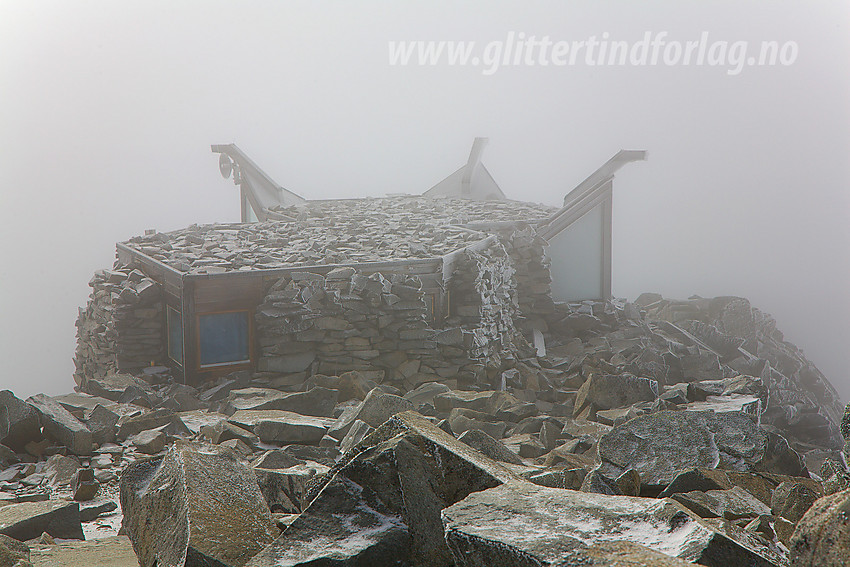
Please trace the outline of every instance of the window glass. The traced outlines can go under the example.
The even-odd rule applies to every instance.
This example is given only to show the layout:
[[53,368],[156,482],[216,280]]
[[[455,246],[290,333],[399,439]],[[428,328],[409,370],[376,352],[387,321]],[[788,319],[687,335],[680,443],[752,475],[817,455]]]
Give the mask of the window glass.
[[172,307],[167,307],[167,314],[168,348],[168,356],[173,360],[179,364],[183,365],[183,330],[181,313]]
[[200,366],[205,366],[250,362],[249,341],[249,320],[247,311],[234,312],[199,315]]

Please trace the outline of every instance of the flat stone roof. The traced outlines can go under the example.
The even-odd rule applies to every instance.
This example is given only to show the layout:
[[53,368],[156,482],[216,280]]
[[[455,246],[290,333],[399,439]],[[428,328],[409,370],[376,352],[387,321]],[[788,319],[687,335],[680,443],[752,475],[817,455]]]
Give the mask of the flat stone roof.
[[557,209],[553,207],[515,201],[476,201],[453,198],[406,197],[398,197],[311,201],[294,207],[278,208],[273,211],[297,220],[244,224],[193,225],[185,229],[132,238],[124,244],[181,272],[196,273],[215,273],[303,266],[438,258],[486,238],[487,232],[461,226],[467,224],[518,221],[535,222],[545,218]]

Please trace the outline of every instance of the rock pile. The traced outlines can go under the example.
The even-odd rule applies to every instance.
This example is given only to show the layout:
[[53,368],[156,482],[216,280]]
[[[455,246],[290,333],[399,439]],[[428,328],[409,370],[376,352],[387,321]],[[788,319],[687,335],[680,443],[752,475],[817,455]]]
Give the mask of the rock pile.
[[163,362],[165,354],[162,347],[163,319],[161,287],[139,270],[117,265],[114,269],[98,271],[89,283],[92,291],[87,307],[80,310],[77,322],[77,350],[75,354],[75,381],[81,386],[87,377],[102,378],[111,373],[122,372],[138,372],[143,368]]
[[425,292],[418,277],[395,273],[389,279],[378,273],[367,276],[355,272],[354,268],[337,268],[324,276],[297,271],[273,284],[256,314],[260,348],[259,370],[284,375],[277,380],[278,385],[300,385],[312,374],[334,375],[351,370],[361,371],[376,381],[407,392],[420,384],[437,381],[463,387],[472,387],[486,379],[486,366],[500,367],[500,354],[517,350],[514,343],[522,340],[512,323],[517,306],[513,288],[505,282],[514,276],[510,267],[474,253],[465,253],[465,261],[476,263],[478,270],[460,270],[458,274],[472,273],[476,279],[469,285],[452,281],[452,289],[472,290],[466,294],[456,293],[452,300],[457,313],[437,328],[434,322],[434,298]]
[[517,202],[472,202],[466,199],[411,197],[332,201],[309,204],[275,210],[281,218],[293,221],[241,224],[195,225],[183,230],[135,237],[126,244],[154,259],[185,273],[218,273],[248,268],[265,269],[286,266],[306,266],[436,258],[487,238],[487,233],[458,225],[484,220],[533,221],[545,218],[555,210],[550,207]]
[[[320,276],[297,273],[273,286],[257,315],[271,341],[260,344],[263,363],[259,372],[238,372],[197,389],[172,383],[165,368],[85,377],[83,392],[53,397],[40,395],[24,400],[0,391],[0,538],[0,552],[22,559],[42,541],[112,536],[122,522],[122,546],[132,545],[141,565],[265,567],[307,565],[507,566],[624,565],[786,566],[842,565],[848,535],[845,521],[850,479],[838,426],[842,416],[836,392],[799,350],[783,340],[770,319],[736,297],[675,302],[644,295],[638,301],[560,305],[534,325],[545,337],[545,357],[515,346],[511,363],[474,368],[452,348],[474,345],[475,335],[459,324],[444,331],[431,328],[421,288],[414,277],[364,276],[342,269]],[[505,293],[497,273],[477,283],[481,303],[492,293]],[[527,330],[507,327],[495,311],[487,323],[498,337]],[[108,285],[129,289],[132,271]],[[520,308],[509,296],[498,303]]]

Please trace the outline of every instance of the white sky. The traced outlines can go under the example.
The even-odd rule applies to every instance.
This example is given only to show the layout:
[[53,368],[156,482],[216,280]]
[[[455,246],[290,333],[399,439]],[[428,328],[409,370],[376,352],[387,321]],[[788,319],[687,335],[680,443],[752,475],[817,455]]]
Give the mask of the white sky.
[[[788,339],[796,342],[846,396],[850,393],[848,372],[850,253],[850,4],[791,2],[463,2],[55,2],[0,0],[0,351],[0,385],[23,395],[71,391],[76,310],[85,304],[91,272],[112,265],[115,243],[152,228],[166,231],[199,222],[238,221],[238,189],[220,177],[209,144],[235,142],[282,185],[309,198],[381,195],[387,192],[422,192],[465,162],[474,136],[491,137],[483,161],[509,197],[552,204],[619,149],[649,149],[649,162],[627,165],[614,182],[614,292],[632,299],[645,290],[675,297],[741,295],[775,316]],[[737,77],[716,66],[508,67],[486,77],[475,66],[389,66],[388,40],[499,40],[511,31],[561,40],[583,40],[592,35],[637,42],[645,32],[668,32],[670,40],[693,41],[703,32],[723,41],[796,41],[800,53],[792,66],[744,68]]]

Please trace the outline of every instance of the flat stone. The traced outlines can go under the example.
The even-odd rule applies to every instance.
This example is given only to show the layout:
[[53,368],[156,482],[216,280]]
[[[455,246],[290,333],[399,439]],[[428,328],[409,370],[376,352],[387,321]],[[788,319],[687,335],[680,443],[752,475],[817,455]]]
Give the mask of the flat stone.
[[40,416],[45,432],[64,445],[72,452],[78,455],[90,455],[93,448],[92,434],[85,425],[60,404],[44,394],[38,394],[27,399],[27,402],[37,410]]
[[762,470],[801,477],[805,469],[799,456],[790,449],[780,436],[762,431],[751,416],[738,412],[716,414],[712,412],[662,411],[638,417],[616,427],[599,439],[598,456],[603,474],[613,479],[629,468],[636,469],[645,485],[666,486],[682,471],[693,468],[757,471]]
[[663,554],[706,565],[749,565],[763,567],[775,567],[774,563],[709,526],[698,517],[669,499],[653,499],[624,496],[608,496],[540,486],[527,482],[517,481],[471,494],[442,512],[446,540],[458,567],[506,567],[518,565],[570,565],[565,559],[586,546],[616,541],[636,543]]
[[323,417],[329,417],[333,415],[333,410],[337,400],[338,391],[320,387],[315,387],[306,392],[286,393],[266,388],[247,388],[231,391],[225,406],[224,413],[231,414],[241,410],[281,410],[308,416]]
[[438,395],[452,391],[449,387],[438,382],[427,382],[420,385],[416,388],[404,394],[403,397],[408,400],[413,404],[414,408],[418,409],[422,404],[434,404],[434,398]]
[[176,414],[179,419],[191,433],[198,434],[204,426],[211,426],[223,420],[227,420],[228,416],[224,414],[216,412],[200,410],[180,412]]
[[574,415],[579,416],[591,403],[595,408],[603,410],[628,406],[643,401],[652,401],[658,397],[659,390],[657,381],[626,373],[620,374],[612,374],[592,373],[579,390],[577,394],[574,406]]
[[691,469],[679,473],[663,491],[659,495],[659,497],[668,497],[678,493],[685,493],[695,491],[700,491],[704,492],[714,490],[721,490],[730,489],[732,485],[725,472],[712,469]]
[[144,391],[152,391],[151,386],[145,381],[128,374],[114,374],[101,378],[89,378],[85,383],[84,388],[87,393],[117,402],[125,393],[128,388],[134,387]]
[[340,441],[339,446],[341,452],[345,453],[361,442],[368,434],[375,430],[373,427],[360,420],[355,420],[351,427],[343,439]]
[[95,565],[99,567],[139,567],[139,562],[133,551],[131,541],[125,536],[114,536],[88,541],[63,541],[50,545],[32,545],[30,561],[34,567],[91,567]]
[[455,408],[463,408],[481,411],[485,410],[494,391],[471,392],[471,391],[452,390],[452,391],[436,395],[433,399],[436,409],[440,412],[448,413]]
[[123,471],[120,483],[120,501],[124,517],[123,526],[131,540],[141,565],[214,565],[241,566],[277,536],[277,530],[268,507],[260,492],[253,471],[226,453],[202,446],[177,443],[162,457],[136,462]]
[[314,417],[310,417],[282,410],[239,410],[229,418],[230,422],[245,429],[250,429],[264,443],[271,443],[279,445],[284,445],[292,443],[301,444],[318,444],[327,431],[329,421]]
[[79,503],[60,500],[49,500],[38,502],[28,502],[8,505],[0,507],[0,534],[4,534],[21,541],[33,539],[45,532],[56,538],[69,539],[84,539],[79,513]]

